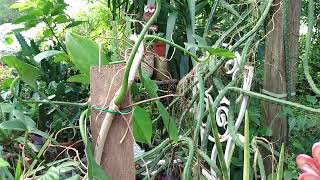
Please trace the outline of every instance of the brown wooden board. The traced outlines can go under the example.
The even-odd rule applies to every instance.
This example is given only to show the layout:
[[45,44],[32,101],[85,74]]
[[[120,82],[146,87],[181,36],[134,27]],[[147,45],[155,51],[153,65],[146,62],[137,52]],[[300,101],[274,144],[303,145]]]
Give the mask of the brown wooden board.
[[[133,156],[133,139],[131,134],[129,131],[127,134],[124,141],[120,145],[120,140],[124,135],[128,127],[126,123],[124,118],[120,115],[116,115],[114,119],[110,128],[106,142],[104,147],[104,151],[102,157],[101,166],[111,178],[113,180],[128,180],[135,179],[135,170]],[[118,64],[120,65],[114,65],[102,66],[99,73],[99,67],[92,67],[90,71],[91,93],[91,104],[102,108],[105,103],[107,107],[119,88],[121,83],[124,71],[124,65]],[[100,126],[106,114],[102,112],[98,117],[99,111],[93,108],[92,107],[91,124],[91,132],[94,146],[95,145],[100,128]],[[127,95],[122,105],[123,107],[129,105],[131,102],[130,97],[131,96]],[[129,122],[131,114],[129,114],[124,116]],[[107,99],[107,95],[110,88],[109,96]]]

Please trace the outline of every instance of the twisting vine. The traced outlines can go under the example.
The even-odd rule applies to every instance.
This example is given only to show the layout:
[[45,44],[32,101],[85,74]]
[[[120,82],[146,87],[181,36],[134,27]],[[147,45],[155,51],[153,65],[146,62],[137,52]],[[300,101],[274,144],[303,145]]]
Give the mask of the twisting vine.
[[303,61],[304,73],[309,84],[311,88],[315,93],[320,95],[320,90],[315,84],[310,74],[308,62],[309,55],[311,47],[311,43],[312,35],[314,20],[314,0],[309,0],[308,11],[308,30],[306,39],[305,52],[304,56],[303,57]]

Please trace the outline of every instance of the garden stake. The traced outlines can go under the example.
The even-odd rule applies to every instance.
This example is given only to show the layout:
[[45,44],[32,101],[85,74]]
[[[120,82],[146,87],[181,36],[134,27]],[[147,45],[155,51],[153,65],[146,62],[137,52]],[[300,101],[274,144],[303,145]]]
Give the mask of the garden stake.
[[[136,69],[140,66],[139,65],[135,67],[131,67],[134,61],[136,61],[135,58],[137,52],[143,39],[149,28],[153,23],[159,14],[161,5],[161,0],[157,0],[156,3],[157,4],[156,11],[154,14],[145,26],[141,32],[132,50],[128,59],[127,66],[126,64],[124,75],[119,89],[112,100],[109,105],[109,110],[114,111],[119,111],[119,108],[122,103],[123,102],[129,88],[130,88],[128,83],[130,72],[131,71],[135,71],[136,73]],[[106,113],[106,114],[101,126],[96,144],[95,145],[95,152],[94,154],[96,162],[100,165],[101,163],[102,154],[104,146],[108,133],[110,127],[113,119],[114,119],[114,114],[112,113]]]

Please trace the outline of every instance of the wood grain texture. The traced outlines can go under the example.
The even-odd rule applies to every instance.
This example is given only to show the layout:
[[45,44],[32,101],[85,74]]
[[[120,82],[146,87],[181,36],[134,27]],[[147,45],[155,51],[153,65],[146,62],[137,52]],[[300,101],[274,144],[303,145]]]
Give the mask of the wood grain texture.
[[[125,119],[121,115],[116,115],[114,119],[110,128],[108,136],[105,144],[101,164],[102,168],[105,170],[112,180],[130,180],[135,179],[135,169],[133,157],[133,139],[129,131],[121,145],[120,140],[124,135],[128,127],[126,120],[130,121],[131,114],[124,115]],[[124,71],[124,65],[118,64],[119,65],[102,66],[99,73],[99,67],[92,67],[90,71],[91,91],[91,99],[92,105],[95,105],[99,107],[108,106],[110,102],[119,88],[121,83]],[[95,144],[99,133],[100,127],[105,115],[105,113],[98,111],[93,108],[91,118],[91,132],[92,136],[93,144]],[[122,105],[123,107],[128,106],[131,102],[130,97],[131,96],[127,95]],[[110,91],[108,98],[107,97],[108,91]]]
[[297,74],[297,67],[299,59],[299,34],[300,26],[301,6],[301,0],[289,0],[288,4],[289,8],[289,14],[288,35],[289,56],[289,60],[290,64],[289,65],[290,69],[291,85],[291,90],[292,92],[296,92]]
[[[268,91],[277,94],[286,94],[287,92],[286,86],[285,63],[284,53],[283,32],[283,26],[282,11],[281,0],[274,0],[273,5],[269,13],[269,21],[267,25],[267,31],[265,55],[264,72],[263,88]],[[282,108],[280,105],[273,104],[268,102],[263,102],[264,112],[264,124],[266,128],[270,128],[272,132],[272,137],[271,139],[272,143],[281,144],[282,142],[286,142],[287,138],[288,131],[287,118],[279,115]]]

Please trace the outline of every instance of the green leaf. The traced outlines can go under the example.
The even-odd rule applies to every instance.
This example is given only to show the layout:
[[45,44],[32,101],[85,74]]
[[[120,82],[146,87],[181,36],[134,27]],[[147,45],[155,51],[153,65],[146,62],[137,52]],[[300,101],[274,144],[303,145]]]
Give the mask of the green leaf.
[[29,64],[25,63],[17,58],[13,56],[3,56],[1,59],[1,61],[10,67],[15,68],[18,72],[22,80],[33,88],[35,89],[37,88],[36,81],[40,73],[39,69]]
[[45,51],[38,54],[34,57],[34,60],[38,63],[42,62],[40,61],[42,60],[49,57],[59,54],[63,53],[63,52],[55,50],[48,50],[50,51]]
[[16,166],[15,171],[15,180],[20,180],[21,175],[22,173],[21,162],[21,158],[19,155],[19,159]]
[[276,175],[277,173],[276,180],[282,180],[283,178],[283,168],[285,157],[285,151],[283,142],[282,144],[280,154],[278,165]]
[[[178,13],[179,12],[175,11],[174,12],[169,14],[167,22],[166,33],[166,39],[170,41],[171,41],[171,37],[173,32],[174,32],[176,20],[178,15]],[[166,44],[166,57],[168,53],[168,51],[170,46]]]
[[[99,64],[99,48],[97,44],[93,41],[85,37],[72,33],[67,33],[66,38],[66,44],[67,50],[71,60],[76,67],[77,68],[83,73],[88,75],[90,70],[90,66],[97,65]],[[108,62],[105,57],[105,53],[102,53],[101,58],[102,56],[101,62],[102,66],[104,64],[108,64]]]
[[215,48],[208,46],[198,45],[190,43],[185,43],[186,48],[187,50],[193,47],[201,48],[207,51],[210,55],[214,55],[228,58],[234,58],[236,57],[234,53],[226,49],[220,48]]
[[5,167],[9,167],[9,163],[3,159],[1,157],[0,160],[0,168]]
[[55,17],[53,21],[56,23],[64,23],[69,21],[68,17],[65,15],[59,15]]
[[86,149],[86,154],[88,162],[88,173],[87,171],[88,179],[91,180],[95,179],[100,180],[110,180],[110,179],[105,173],[102,169],[95,161],[93,153],[93,148],[91,142],[87,136],[86,140],[87,138],[86,146],[85,151]]
[[1,123],[0,124],[0,128],[10,130],[23,131],[27,131],[28,129],[25,125],[21,120],[15,119],[16,120],[5,121]]
[[16,19],[15,19],[13,23],[15,24],[19,24],[25,22],[31,21],[35,21],[37,18],[37,17],[33,15],[28,14],[23,16],[22,16]]
[[14,40],[13,40],[12,36],[7,36],[6,35],[5,40],[6,45],[9,45],[13,44]]
[[164,124],[169,134],[170,138],[174,141],[178,141],[178,131],[175,122],[174,118],[171,116],[169,116],[169,114],[164,106],[161,102],[157,101],[156,104],[163,121]]
[[137,105],[134,109],[133,115],[134,123],[134,136],[136,140],[140,142],[145,143],[151,144],[152,130],[152,122],[150,116],[147,111],[142,108],[138,106]]
[[77,26],[87,21],[74,21],[70,23],[65,27],[68,28],[69,28]]
[[149,95],[151,98],[155,98],[159,96],[157,94],[158,88],[157,84],[153,81],[151,80],[149,76],[147,76],[145,72],[142,72],[142,74],[143,78],[142,76],[144,86],[146,91]]
[[90,83],[90,79],[88,75],[84,74],[78,74],[80,75],[75,75],[68,78],[67,81],[67,82],[80,83],[85,85],[89,85]]
[[52,36],[52,31],[49,29],[47,29],[43,31],[43,36],[47,38],[51,36]]
[[1,85],[0,85],[2,89],[6,89],[5,90],[10,88],[11,85],[14,79],[12,78],[8,78],[3,80],[2,79]]

